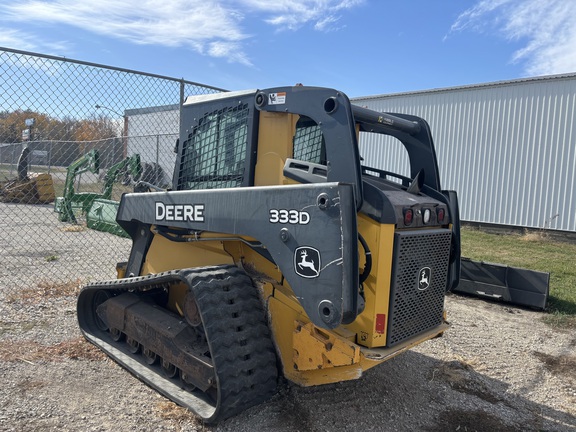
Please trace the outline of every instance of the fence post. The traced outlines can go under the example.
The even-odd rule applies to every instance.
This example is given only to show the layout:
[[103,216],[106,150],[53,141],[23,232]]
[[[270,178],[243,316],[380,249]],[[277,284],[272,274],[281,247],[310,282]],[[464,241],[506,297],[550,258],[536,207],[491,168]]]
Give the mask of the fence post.
[[157,134],[156,139],[156,160],[155,179],[155,184],[157,187],[159,182],[159,178],[160,172],[159,174],[160,169],[159,160],[159,145],[160,141],[159,138],[159,134]]
[[185,88],[185,83],[183,78],[180,82],[180,93],[179,112],[179,130],[182,130],[182,107],[184,102],[185,96],[185,92],[184,94]]
[[48,158],[47,156],[48,162],[48,174],[52,173],[51,172],[51,166],[52,148],[53,142],[51,141],[49,141],[48,152]]
[[12,145],[12,151],[10,167],[10,174],[8,175],[12,176],[13,172],[15,158],[14,156],[14,152],[16,148],[16,145]]

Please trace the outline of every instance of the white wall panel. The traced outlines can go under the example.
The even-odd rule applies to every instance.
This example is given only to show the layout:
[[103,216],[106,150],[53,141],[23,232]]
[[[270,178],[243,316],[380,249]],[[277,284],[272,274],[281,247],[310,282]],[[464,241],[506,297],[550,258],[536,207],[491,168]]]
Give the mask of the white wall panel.
[[[379,111],[407,113],[422,117],[429,122],[435,142],[443,188],[457,190],[460,198],[461,218],[467,221],[572,231],[576,231],[576,135],[574,131],[576,110],[576,75],[564,75],[411,93],[356,98],[351,102]],[[365,165],[393,171],[396,163],[407,165],[400,151],[373,140],[360,139],[360,149]]]

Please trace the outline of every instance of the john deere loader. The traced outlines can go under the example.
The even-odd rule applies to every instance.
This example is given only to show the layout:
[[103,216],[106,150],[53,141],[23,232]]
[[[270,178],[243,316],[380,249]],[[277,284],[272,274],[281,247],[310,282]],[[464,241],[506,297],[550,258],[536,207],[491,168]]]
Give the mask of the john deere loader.
[[[381,113],[352,105],[346,95],[333,89],[298,86],[190,97],[181,108],[181,129],[171,190],[123,195],[116,219],[134,242],[127,262],[118,264],[118,278],[85,286],[78,297],[78,321],[86,338],[143,381],[212,424],[266,400],[275,393],[279,375],[303,387],[360,378],[364,371],[446,331],[444,292],[459,281],[459,220],[456,193],[441,190],[436,156],[430,130],[425,120],[410,115]],[[385,149],[389,142],[401,143],[406,151],[410,175],[402,175],[363,165],[358,145],[360,135]]]

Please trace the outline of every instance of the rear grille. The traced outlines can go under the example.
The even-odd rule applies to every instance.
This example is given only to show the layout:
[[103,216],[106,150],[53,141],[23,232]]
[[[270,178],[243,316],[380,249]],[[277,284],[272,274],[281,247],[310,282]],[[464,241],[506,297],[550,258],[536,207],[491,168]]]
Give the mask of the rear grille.
[[436,229],[435,230],[398,232],[395,236],[389,320],[388,325],[387,346],[393,346],[441,324],[443,320],[443,311],[451,242],[451,230]]

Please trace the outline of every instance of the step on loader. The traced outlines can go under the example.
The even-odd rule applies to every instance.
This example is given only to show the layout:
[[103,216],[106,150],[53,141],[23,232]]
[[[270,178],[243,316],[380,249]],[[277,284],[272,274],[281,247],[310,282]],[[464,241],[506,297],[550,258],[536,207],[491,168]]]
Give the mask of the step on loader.
[[[429,127],[423,119],[408,115],[380,113],[351,104],[345,93],[325,88],[298,86],[189,97],[181,108],[181,128],[171,190],[122,195],[116,220],[134,241],[127,262],[118,264],[118,279],[85,285],[78,298],[78,321],[85,337],[150,386],[200,416],[206,423],[215,423],[269,399],[275,392],[279,376],[304,387],[360,378],[366,370],[444,332],[448,328],[444,308],[445,291],[458,283],[460,262],[458,206],[456,192],[441,190],[436,156]],[[401,144],[406,151],[409,176],[362,165],[358,144],[360,138],[385,150],[388,145]]]

